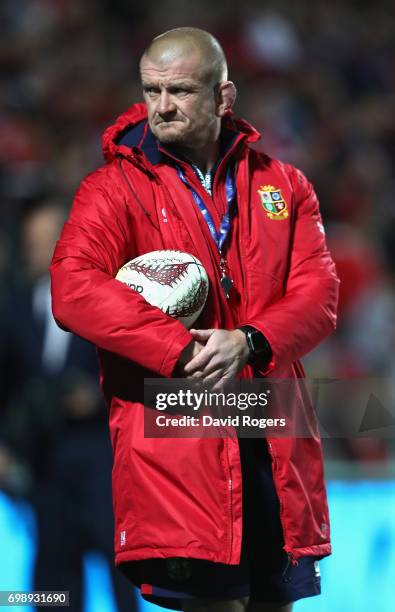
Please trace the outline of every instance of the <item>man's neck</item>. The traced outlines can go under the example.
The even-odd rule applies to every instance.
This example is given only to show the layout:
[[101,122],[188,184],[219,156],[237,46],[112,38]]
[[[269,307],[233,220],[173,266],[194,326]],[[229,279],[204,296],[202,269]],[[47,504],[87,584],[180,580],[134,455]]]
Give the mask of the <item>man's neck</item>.
[[215,141],[199,149],[191,149],[183,147],[175,149],[176,153],[181,157],[189,161],[190,163],[195,165],[205,174],[210,171],[215,165],[218,158],[219,150],[219,142]]
[[219,143],[220,142],[216,141],[207,146],[202,150],[194,152],[189,157],[194,164],[204,173],[210,172],[215,165],[217,161],[219,152]]

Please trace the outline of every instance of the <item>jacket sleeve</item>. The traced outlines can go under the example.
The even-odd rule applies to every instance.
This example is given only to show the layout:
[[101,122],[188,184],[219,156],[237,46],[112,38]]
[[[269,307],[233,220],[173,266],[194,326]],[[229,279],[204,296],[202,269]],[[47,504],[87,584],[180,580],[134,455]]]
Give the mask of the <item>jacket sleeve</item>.
[[324,229],[319,209],[318,201],[312,186],[301,172],[292,167],[291,178],[294,190],[295,201],[293,233],[291,239],[289,267],[283,297],[272,304],[262,313],[262,317],[248,322],[264,334],[271,346],[273,354],[272,360],[263,374],[268,374],[275,368],[281,368],[302,357],[319,344],[336,327],[336,318],[339,282],[333,261],[326,245]]
[[119,185],[105,173],[109,171],[104,168],[89,176],[83,181],[75,197],[69,220],[65,223],[60,239],[57,244],[50,269],[53,313],[58,324],[102,348],[120,355],[162,376],[170,376],[182,351],[192,340],[192,336],[180,322],[167,316],[159,309],[148,304],[140,295],[114,278],[119,268],[127,261],[137,255],[133,243],[133,232],[139,229],[135,227]]

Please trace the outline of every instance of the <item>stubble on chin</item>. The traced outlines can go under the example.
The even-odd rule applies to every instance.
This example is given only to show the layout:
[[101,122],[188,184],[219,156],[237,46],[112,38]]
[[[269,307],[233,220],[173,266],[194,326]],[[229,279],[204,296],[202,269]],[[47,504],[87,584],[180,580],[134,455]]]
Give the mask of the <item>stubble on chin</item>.
[[152,126],[151,130],[156,138],[163,144],[182,144],[185,140],[186,136],[183,134],[173,129],[161,129],[160,126]]

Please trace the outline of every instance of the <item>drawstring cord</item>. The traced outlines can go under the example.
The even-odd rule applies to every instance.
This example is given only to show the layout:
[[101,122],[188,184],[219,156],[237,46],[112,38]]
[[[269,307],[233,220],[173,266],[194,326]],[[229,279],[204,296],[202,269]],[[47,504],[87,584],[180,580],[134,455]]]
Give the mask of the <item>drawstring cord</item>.
[[118,165],[119,169],[128,188],[133,197],[139,205],[143,212],[149,220],[156,230],[160,231],[158,226],[153,222],[152,216],[142,203],[136,192],[133,188],[123,168],[122,163],[122,159],[120,155],[117,159],[118,159]]
[[288,573],[289,569],[293,566],[297,566],[298,562],[295,558],[292,553],[287,553],[288,558],[287,561],[286,566],[282,574],[282,582],[287,583],[291,582],[292,578],[290,574]]

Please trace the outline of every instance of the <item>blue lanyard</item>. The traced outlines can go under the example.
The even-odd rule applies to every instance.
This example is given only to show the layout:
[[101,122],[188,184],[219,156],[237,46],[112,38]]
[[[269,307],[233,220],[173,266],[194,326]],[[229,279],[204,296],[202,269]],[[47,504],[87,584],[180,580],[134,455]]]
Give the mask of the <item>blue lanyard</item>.
[[191,191],[194,198],[206,222],[212,237],[216,245],[220,255],[220,260],[221,284],[226,300],[230,297],[233,285],[233,282],[227,272],[227,264],[222,252],[224,244],[228,237],[231,227],[231,219],[232,205],[235,200],[236,194],[236,187],[233,172],[229,166],[226,176],[225,186],[227,206],[225,214],[222,219],[220,225],[219,232],[217,232],[214,222],[210,213],[207,209],[201,197],[191,185],[187,181],[181,168],[177,165],[177,171],[180,179]]
[[219,231],[217,232],[213,219],[210,213],[207,209],[201,197],[192,186],[188,183],[182,170],[178,165],[177,170],[180,179],[191,191],[195,201],[199,208],[206,222],[212,237],[217,247],[220,254],[222,254],[223,247],[231,228],[231,210],[236,194],[236,190],[234,178],[231,168],[229,167],[226,175],[225,186],[227,206],[226,211],[221,221]]

